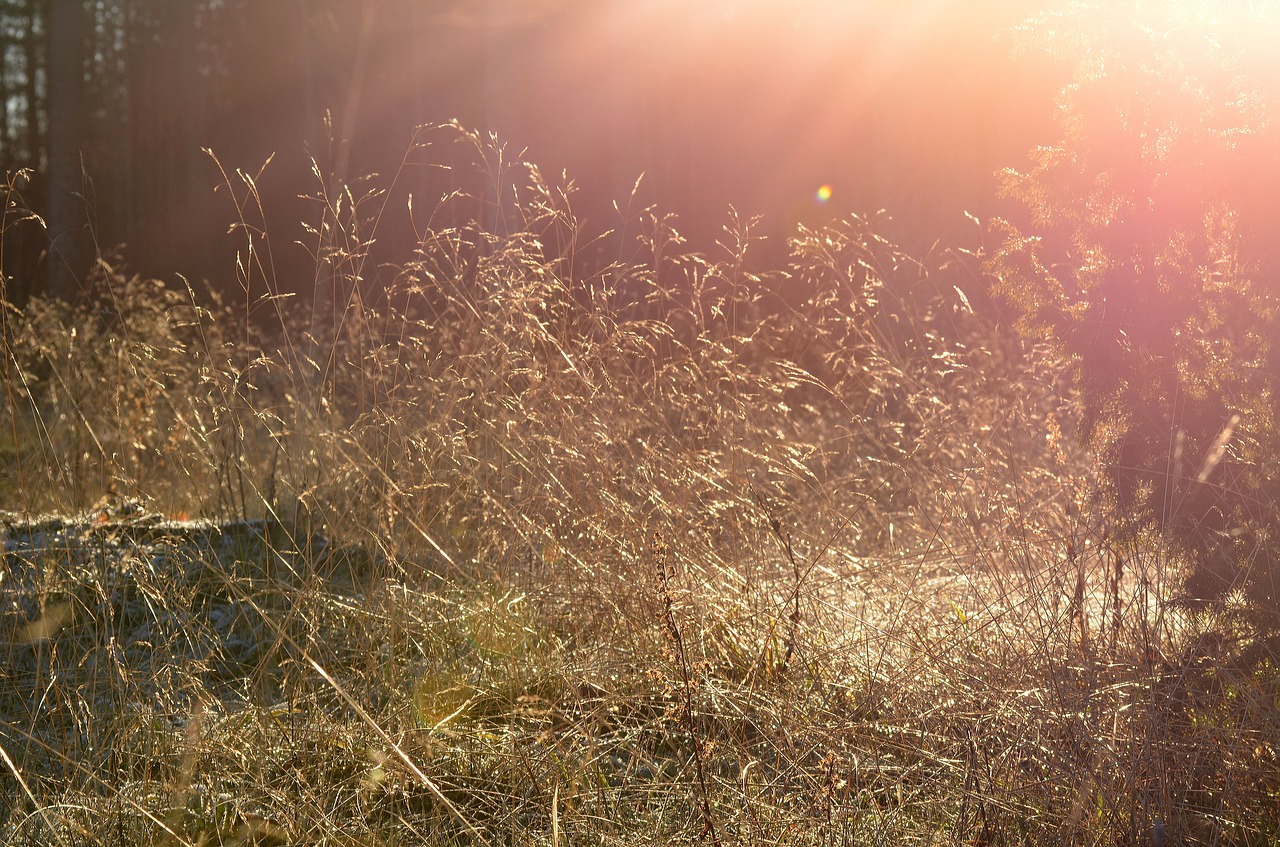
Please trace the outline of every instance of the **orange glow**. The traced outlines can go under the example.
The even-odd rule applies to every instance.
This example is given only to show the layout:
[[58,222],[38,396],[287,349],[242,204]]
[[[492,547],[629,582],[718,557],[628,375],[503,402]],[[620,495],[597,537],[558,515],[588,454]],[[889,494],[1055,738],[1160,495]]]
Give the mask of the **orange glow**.
[[[943,209],[943,199],[956,193],[994,195],[994,170],[1035,143],[1007,127],[1013,123],[1045,123],[1052,108],[1052,89],[1044,90],[1039,109],[1021,109],[1027,78],[1008,74],[1008,46],[997,40],[998,31],[1022,19],[1026,4],[1012,2],[801,0],[606,0],[602,2],[567,2],[515,42],[505,30],[490,49],[493,96],[511,99],[491,106],[495,118],[510,117],[505,133],[551,170],[568,169],[586,190],[623,198],[641,171],[659,203],[680,213],[685,231],[703,226],[714,237],[730,204],[747,213],[764,215],[777,236],[800,203],[814,203],[816,185],[840,185],[845,210],[872,212],[882,207],[922,228],[961,222],[970,200]],[[991,93],[1001,85],[1007,89],[997,101]]]
[[[1044,58],[1013,60],[1006,32],[1029,14],[1025,0],[569,0],[475,0],[423,18],[413,35],[371,51],[370,85],[356,126],[385,136],[388,157],[409,133],[404,124],[457,118],[466,126],[496,133],[550,175],[566,171],[581,189],[575,209],[597,231],[617,225],[612,201],[625,200],[643,172],[641,200],[677,214],[680,230],[698,247],[714,246],[729,207],[764,220],[761,230],[780,251],[796,220],[819,222],[836,215],[887,210],[904,230],[890,235],[929,244],[954,232],[972,233],[965,210],[984,218],[994,213],[997,169],[1025,161],[1027,151],[1051,134],[1054,100],[1062,79],[1050,76]],[[815,190],[825,184],[834,188],[826,200],[815,203]],[[378,169],[386,159],[370,156],[368,169]]]

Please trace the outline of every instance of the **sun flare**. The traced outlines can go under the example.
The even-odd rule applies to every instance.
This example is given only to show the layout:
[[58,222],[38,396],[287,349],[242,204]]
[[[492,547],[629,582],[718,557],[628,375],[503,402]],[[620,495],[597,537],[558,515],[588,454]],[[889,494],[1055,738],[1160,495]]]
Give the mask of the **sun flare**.
[[[582,182],[614,197],[625,196],[641,171],[654,191],[687,220],[713,221],[729,206],[768,217],[775,226],[795,217],[787,211],[805,202],[828,205],[833,194],[815,195],[815,186],[840,184],[844,209],[870,210],[898,205],[901,197],[927,210],[926,192],[936,196],[939,183],[989,183],[996,164],[989,151],[1000,146],[1009,121],[1043,121],[1044,109],[1014,116],[990,102],[1003,52],[991,34],[1022,19],[1021,3],[960,4],[950,0],[914,0],[897,3],[778,0],[709,0],[695,4],[671,0],[544,4],[544,23],[516,39],[507,26],[491,30],[492,115],[507,118],[513,134],[529,139],[534,156],[544,148],[563,152],[563,161]],[[683,188],[695,183],[706,187],[695,195]]]

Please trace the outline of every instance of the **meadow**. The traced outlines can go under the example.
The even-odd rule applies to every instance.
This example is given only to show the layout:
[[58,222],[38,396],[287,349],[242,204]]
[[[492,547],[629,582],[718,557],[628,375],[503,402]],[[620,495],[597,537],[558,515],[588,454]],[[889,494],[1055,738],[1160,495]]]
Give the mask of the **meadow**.
[[[786,268],[753,270],[754,222],[729,213],[716,251],[690,251],[673,218],[622,197],[610,232],[589,230],[573,214],[573,188],[457,126],[426,129],[421,139],[470,151],[477,185],[415,210],[390,209],[378,181],[335,187],[317,173],[316,214],[302,238],[314,261],[314,295],[292,296],[271,260],[291,240],[264,221],[254,176],[228,170],[224,187],[238,211],[240,297],[223,299],[184,280],[147,280],[103,260],[82,303],[5,304],[0,468],[5,564],[0,579],[0,840],[12,845],[523,845],[1274,844],[1280,837],[1280,724],[1274,663],[1238,660],[1242,635],[1231,614],[1178,604],[1179,567],[1158,536],[1118,539],[1108,528],[1068,360],[1013,333],[991,310],[983,253],[941,250],[912,257],[884,238],[875,215],[795,230]],[[378,228],[406,213],[419,239],[409,255],[378,255]],[[5,222],[23,215],[11,180]]]

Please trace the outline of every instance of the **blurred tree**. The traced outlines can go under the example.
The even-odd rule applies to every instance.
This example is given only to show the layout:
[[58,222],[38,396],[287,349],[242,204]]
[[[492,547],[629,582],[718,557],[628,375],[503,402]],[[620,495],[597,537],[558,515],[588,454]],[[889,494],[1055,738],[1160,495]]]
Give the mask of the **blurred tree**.
[[[86,11],[81,3],[50,2],[48,12],[48,179],[47,221],[49,238],[49,254],[46,292],[51,296],[71,302],[79,294],[80,280],[86,269],[86,224],[81,196],[81,156],[83,131]],[[28,94],[28,107],[35,96]]]
[[7,172],[23,167],[34,167],[44,156],[39,92],[44,86],[47,3],[40,0],[8,0],[0,4],[0,95],[7,107],[0,110],[0,166]]
[[[0,108],[0,171],[8,175],[28,167],[31,180],[17,179],[13,184],[21,187],[20,201],[41,207],[46,191],[45,169],[46,157],[41,91],[47,87],[45,54],[47,49],[46,20],[47,3],[40,0],[8,0],[0,4],[0,97],[5,108]],[[5,299],[21,302],[29,296],[39,259],[47,244],[45,233],[36,221],[24,219],[19,222],[8,220],[1,235],[0,254],[5,258],[0,290]]]
[[[332,85],[343,76],[341,50],[333,49],[323,70],[312,60],[311,41],[320,30],[331,48],[349,29],[356,4],[326,0],[262,3],[241,0],[0,0],[0,163],[6,172],[31,167],[35,176],[25,194],[48,222],[47,240],[35,245],[26,230],[6,234],[6,298],[18,304],[40,289],[64,298],[75,295],[97,249],[107,254],[126,243],[131,260],[157,273],[231,265],[208,234],[227,213],[213,193],[219,174],[201,148],[212,147],[234,164],[256,169],[285,138],[297,149],[299,140],[320,136],[317,103],[335,99],[312,83]],[[305,179],[309,169],[300,149],[291,167]],[[293,199],[299,185],[284,190]]]
[[1257,622],[1274,629],[1280,622],[1280,386],[1280,252],[1272,233],[1280,206],[1280,105],[1274,36],[1277,10],[1268,4],[1078,2],[1027,27],[1024,48],[1051,50],[1074,67],[1074,80],[1060,92],[1057,143],[1033,150],[1030,170],[1003,173],[1003,192],[1028,212],[1024,226],[998,221],[1002,244],[988,263],[995,293],[1016,308],[1023,332],[1055,343],[1076,362],[1088,436],[1107,475],[1106,506],[1131,540],[1144,529],[1156,529],[1187,564],[1186,601],[1198,604],[1221,601],[1232,589],[1243,589]]

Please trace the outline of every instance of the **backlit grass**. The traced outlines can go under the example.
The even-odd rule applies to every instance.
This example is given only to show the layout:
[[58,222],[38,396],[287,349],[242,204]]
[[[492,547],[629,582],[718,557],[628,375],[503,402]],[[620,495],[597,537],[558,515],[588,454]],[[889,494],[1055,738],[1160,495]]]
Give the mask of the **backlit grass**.
[[6,506],[0,680],[0,834],[10,844],[1015,844],[1271,843],[1279,788],[1274,665],[1236,660],[1249,646],[1229,616],[1195,616],[1168,603],[1175,575],[1158,542],[1116,549],[1093,502],[1090,459],[1072,440],[1077,412],[1064,364],[1015,340],[970,307],[984,286],[973,256],[907,257],[861,217],[794,234],[789,267],[753,273],[751,223],[729,213],[721,250],[709,256],[687,251],[673,219],[644,208],[601,235],[573,218],[570,190],[454,126],[425,129],[414,154],[451,142],[475,151],[475,184],[418,219],[418,248],[390,264],[369,254],[387,212],[376,189],[319,195],[308,235],[319,285],[314,304],[287,297],[270,273],[253,179],[228,175],[246,239],[238,267],[249,313],[186,286],[139,279],[104,263],[81,306],[37,302],[4,312],[4,416],[0,484]]

